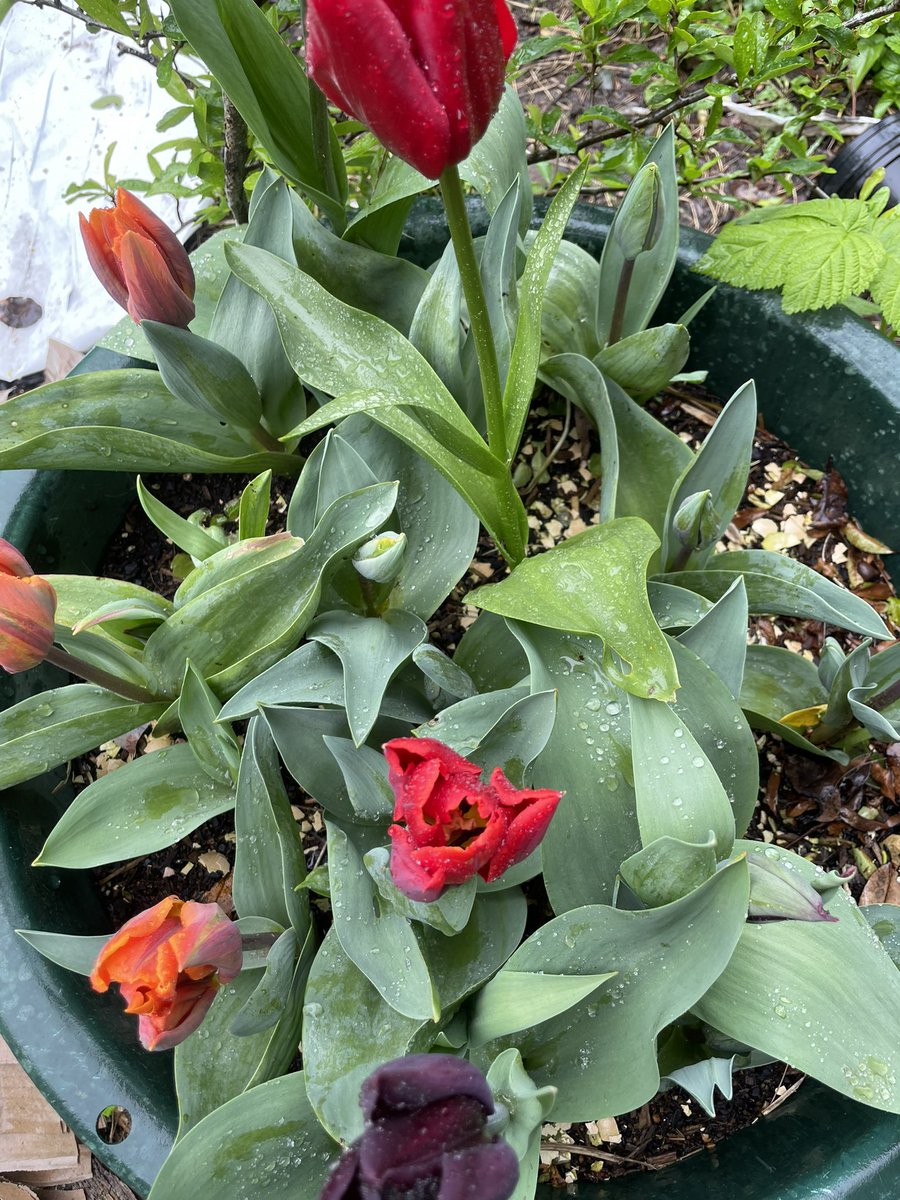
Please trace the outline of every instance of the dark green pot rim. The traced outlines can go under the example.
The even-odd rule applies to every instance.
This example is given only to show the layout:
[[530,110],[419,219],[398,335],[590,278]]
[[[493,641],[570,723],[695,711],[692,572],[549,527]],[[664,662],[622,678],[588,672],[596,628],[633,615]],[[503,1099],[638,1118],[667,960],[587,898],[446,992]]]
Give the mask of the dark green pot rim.
[[[28,865],[72,794],[60,770],[3,794],[0,815],[0,1031],[54,1107],[92,1151],[137,1192],[145,1195],[168,1150],[177,1126],[170,1054],[148,1055],[137,1044],[133,1020],[123,1015],[118,997],[93,995],[86,982],[40,957],[15,934],[16,927],[85,934],[104,929],[105,920],[88,873],[33,869]],[[692,368],[710,367],[709,387],[724,397],[753,375],[767,423],[814,466],[832,457],[850,485],[851,509],[869,533],[890,543],[900,541],[900,495],[895,486],[900,429],[900,357],[895,347],[847,311],[788,317],[775,296],[723,287],[692,324]],[[696,1196],[727,1195],[733,1200],[894,1199],[900,1192],[900,1119],[850,1101],[813,1083],[806,1083],[797,1097],[760,1123],[673,1168],[559,1192],[540,1188],[542,1200],[558,1197],[693,1200]],[[14,471],[0,475],[0,529],[42,571],[91,571],[133,497],[133,479],[111,474]],[[707,288],[709,282],[690,271],[710,239],[684,229],[676,272],[658,315],[673,321]],[[415,209],[406,230],[404,252],[424,262],[434,259],[447,238],[438,208],[426,201]],[[610,211],[583,204],[577,207],[566,236],[597,253],[610,223]],[[0,707],[65,681],[50,667],[0,679]],[[103,1144],[94,1130],[98,1114],[110,1104],[120,1104],[132,1114],[133,1132],[117,1146]],[[81,369],[102,369],[123,364],[121,357],[95,350]]]

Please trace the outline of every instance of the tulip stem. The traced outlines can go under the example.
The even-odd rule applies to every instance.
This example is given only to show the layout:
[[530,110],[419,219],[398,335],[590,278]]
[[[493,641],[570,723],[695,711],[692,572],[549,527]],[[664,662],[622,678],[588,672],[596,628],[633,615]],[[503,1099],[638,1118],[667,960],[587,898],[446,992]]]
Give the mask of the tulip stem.
[[496,351],[483,285],[465,205],[463,190],[457,166],[446,167],[440,178],[440,186],[469,315],[470,329],[474,340],[482,385],[489,447],[501,462],[507,463],[506,437],[502,395]]
[[281,443],[268,432],[260,422],[252,433],[252,435],[257,444],[267,451],[283,454],[287,452],[285,446]]
[[90,683],[94,683],[125,698],[142,703],[157,702],[160,698],[139,686],[123,680],[118,677],[74,656],[54,645],[46,655],[45,660],[67,672],[78,676]]

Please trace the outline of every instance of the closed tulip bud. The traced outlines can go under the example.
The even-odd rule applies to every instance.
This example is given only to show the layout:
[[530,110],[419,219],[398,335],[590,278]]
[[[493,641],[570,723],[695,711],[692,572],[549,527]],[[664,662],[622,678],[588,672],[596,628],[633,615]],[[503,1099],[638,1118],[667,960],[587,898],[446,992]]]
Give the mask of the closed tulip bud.
[[705,550],[714,542],[718,528],[715,509],[709,491],[702,491],[687,497],[679,507],[673,518],[673,530],[678,541],[681,545],[692,552]]
[[657,241],[662,227],[663,205],[660,182],[659,169],[655,163],[647,163],[641,168],[628,189],[616,217],[614,229],[615,240],[626,261],[634,261],[639,254],[653,248]]
[[516,42],[516,26],[504,0],[454,0],[429,2],[402,0],[308,0],[306,59],[310,77],[335,104],[367,125],[384,146],[429,178],[437,179],[446,168],[464,159],[484,133],[501,100],[506,62]]
[[749,919],[764,920],[793,920],[834,922],[838,920],[827,911],[818,892],[797,870],[792,868],[775,853],[771,855],[763,848],[750,850],[746,855],[750,876],[750,903],[748,913]]
[[26,559],[9,543],[0,538],[0,666],[10,674],[24,671],[42,662],[52,647],[57,599],[54,589],[46,580],[34,574]]
[[406,534],[386,531],[364,544],[354,555],[353,564],[357,572],[365,579],[378,583],[389,583],[396,579],[402,567],[407,541]]
[[239,929],[215,903],[183,902],[172,895],[128,921],[103,947],[89,979],[96,992],[106,992],[111,983],[117,983],[127,1003],[126,1012],[138,1015],[140,1040],[147,1050],[162,1050],[175,1046],[197,1029],[215,998],[219,986],[234,980],[242,966],[242,943]]
[[363,1083],[360,1100],[365,1120],[363,1135],[345,1151],[320,1194],[320,1200],[447,1200],[476,1197],[480,1200],[508,1200],[517,1186],[519,1171],[517,1156],[510,1145],[490,1135],[486,1122],[495,1109],[491,1090],[481,1072],[469,1062],[446,1054],[418,1054],[395,1060],[379,1068]]
[[81,232],[91,266],[108,293],[126,310],[135,322],[150,319],[166,324],[186,328],[195,315],[193,300],[195,285],[194,274],[187,253],[172,231],[150,209],[127,190],[118,188],[114,208],[92,210],[88,218],[80,216]]

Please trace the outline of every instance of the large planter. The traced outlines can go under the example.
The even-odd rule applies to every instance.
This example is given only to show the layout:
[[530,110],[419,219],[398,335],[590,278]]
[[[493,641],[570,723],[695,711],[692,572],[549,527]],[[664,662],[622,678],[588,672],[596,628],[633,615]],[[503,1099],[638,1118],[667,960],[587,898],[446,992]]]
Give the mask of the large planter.
[[[104,917],[88,875],[28,866],[73,793],[59,770],[0,797],[0,1030],[50,1101],[94,1152],[138,1192],[145,1195],[172,1141],[176,1120],[170,1055],[147,1055],[136,1042],[133,1020],[122,1015],[119,997],[93,995],[84,981],[43,959],[13,933],[17,927],[85,934],[103,931]],[[895,486],[900,429],[900,357],[895,347],[847,312],[788,318],[776,298],[722,287],[692,324],[693,367],[710,367],[709,386],[723,397],[754,376],[765,421],[813,465],[832,457],[850,485],[852,510],[868,532],[889,542],[900,540],[900,497]],[[767,1119],[706,1153],[665,1171],[579,1189],[578,1196],[628,1200],[659,1196],[682,1200],[714,1194],[756,1200],[799,1200],[808,1196],[893,1200],[900,1192],[900,1118],[882,1114],[808,1083],[796,1098]],[[90,571],[133,496],[132,479],[111,474],[12,472],[0,475],[0,528],[41,571]],[[665,319],[676,319],[708,285],[690,270],[709,239],[685,229],[675,276],[662,306]],[[447,237],[438,210],[425,203],[408,225],[405,252],[424,263],[436,258]],[[598,254],[610,220],[609,211],[580,205],[567,236]],[[52,667],[0,679],[0,706],[62,681]],[[116,1147],[103,1144],[94,1132],[97,1116],[110,1103],[124,1106],[133,1118],[131,1135]],[[544,1188],[547,1200],[560,1194]]]

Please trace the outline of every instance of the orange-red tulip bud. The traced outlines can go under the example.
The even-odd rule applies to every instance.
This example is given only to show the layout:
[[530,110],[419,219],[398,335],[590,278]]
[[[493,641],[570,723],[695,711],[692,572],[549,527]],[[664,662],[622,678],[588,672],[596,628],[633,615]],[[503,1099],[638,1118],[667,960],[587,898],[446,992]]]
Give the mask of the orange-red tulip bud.
[[241,932],[215,903],[183,902],[173,895],[128,921],[103,947],[89,980],[96,991],[105,992],[111,983],[118,983],[129,1012],[139,1015],[139,1038],[147,1050],[163,1050],[177,1045],[198,1028],[212,1003],[220,984],[231,982],[242,968]]
[[0,666],[9,673],[22,672],[42,662],[49,652],[54,640],[54,620],[57,604],[56,594],[52,586],[44,579],[34,574],[28,562],[15,547],[0,538]]
[[126,309],[135,322],[150,319],[166,324],[186,328],[195,315],[193,300],[195,285],[194,275],[187,253],[172,231],[150,209],[127,190],[118,188],[113,209],[93,209],[88,218],[80,216],[80,226],[89,261],[97,277],[116,302]]

